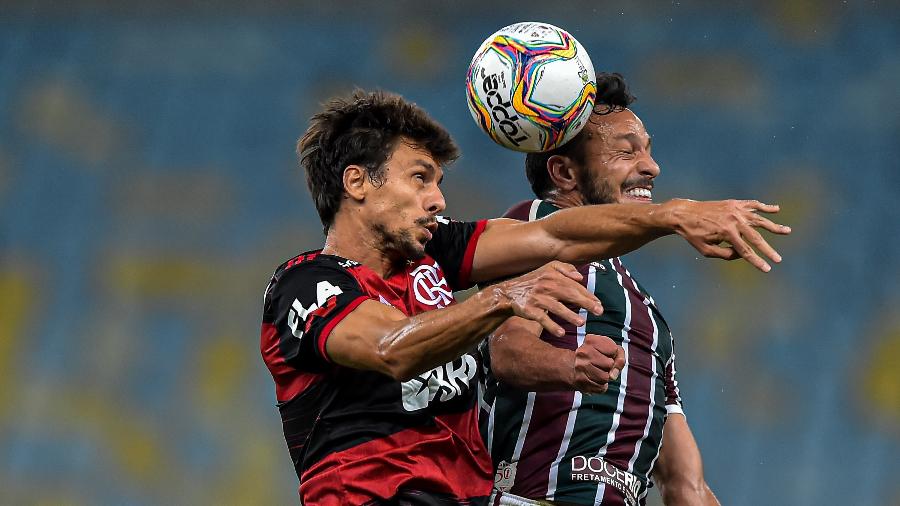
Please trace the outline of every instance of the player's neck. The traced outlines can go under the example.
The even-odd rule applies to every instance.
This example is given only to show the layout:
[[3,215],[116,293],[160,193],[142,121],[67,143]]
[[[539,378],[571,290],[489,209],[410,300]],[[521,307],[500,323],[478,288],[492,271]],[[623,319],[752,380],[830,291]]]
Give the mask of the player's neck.
[[404,267],[405,263],[399,265],[395,259],[384,251],[382,241],[366,231],[352,227],[344,226],[336,222],[330,228],[325,240],[325,244],[322,249],[323,254],[333,255],[355,261],[367,267],[385,279]]
[[584,200],[579,192],[563,192],[553,191],[544,200],[562,209],[572,207],[576,207],[584,205]]

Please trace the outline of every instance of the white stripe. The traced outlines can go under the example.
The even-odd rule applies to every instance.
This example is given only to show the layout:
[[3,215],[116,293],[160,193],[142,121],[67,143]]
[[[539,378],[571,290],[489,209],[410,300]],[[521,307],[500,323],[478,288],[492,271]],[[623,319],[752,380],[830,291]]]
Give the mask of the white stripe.
[[[623,411],[629,368],[629,345],[630,341],[629,336],[631,320],[631,305],[628,292],[622,281],[622,276],[613,264],[613,269],[616,273],[618,283],[622,286],[625,297],[625,307],[626,315],[623,323],[622,336],[622,346],[624,350],[625,360],[625,365],[621,371],[620,380],[620,387],[616,410],[613,417],[613,422],[610,430],[607,435],[607,440],[603,447],[598,451],[597,456],[602,458],[605,454],[608,447],[613,441],[620,422],[620,418]],[[602,485],[598,487],[598,492],[595,498],[595,504],[601,504],[605,488]],[[611,265],[619,258],[611,260]]]
[[605,493],[605,484],[601,482],[598,487],[598,492],[597,494],[594,502],[594,506],[602,506],[602,503],[603,497]]
[[[513,463],[519,460],[530,422],[535,396],[535,392],[529,392],[522,422],[513,455],[511,459]],[[491,406],[488,424],[488,437],[487,446],[489,453],[491,453],[493,440],[495,421],[495,410],[497,403],[496,396]],[[529,221],[534,221],[539,206],[542,201],[538,199],[532,201],[529,212]]]
[[492,445],[494,432],[495,422],[495,411],[497,403],[496,396],[491,404],[489,412],[488,424],[487,433],[487,449],[489,454],[493,453],[492,452]]
[[516,462],[519,460],[530,423],[536,392],[529,392],[521,426],[512,458],[511,457],[512,462]]
[[[582,396],[581,392],[574,391],[573,403],[568,415],[564,434],[557,457],[551,464],[549,474],[547,494],[546,496],[548,500],[553,500],[558,483],[559,464],[566,453],[568,449],[576,420],[577,413],[581,405]],[[577,342],[579,348],[584,342],[588,315],[586,309],[581,309],[579,313],[585,322],[585,324],[576,328]],[[596,267],[590,264],[587,279],[586,289],[593,294],[596,286]]]
[[[653,341],[650,354],[652,373],[650,380],[650,400],[645,428],[642,437],[636,442],[634,454],[629,462],[628,469],[629,472],[634,472],[634,465],[639,455],[642,444],[647,438],[653,417],[653,412],[655,405],[655,395],[656,379],[659,375],[657,369],[654,353],[658,345],[658,327],[652,313],[652,309],[646,304],[644,304],[653,327]],[[639,294],[640,292],[632,277],[631,282]]]
[[532,203],[530,208],[529,213],[528,221],[535,221],[537,212],[542,200],[536,199]]

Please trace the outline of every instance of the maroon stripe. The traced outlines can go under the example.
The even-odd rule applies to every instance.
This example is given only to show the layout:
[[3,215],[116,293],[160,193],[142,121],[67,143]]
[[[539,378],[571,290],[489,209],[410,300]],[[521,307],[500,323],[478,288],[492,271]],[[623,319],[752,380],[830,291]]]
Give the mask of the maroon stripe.
[[628,294],[631,307],[631,322],[629,334],[627,385],[620,422],[615,435],[615,439],[607,450],[605,459],[620,469],[628,470],[628,464],[632,457],[637,443],[643,435],[649,411],[653,363],[652,347],[653,341],[653,328],[648,309],[644,302],[644,297],[626,271],[619,259],[614,259],[612,265],[622,277],[622,283]]
[[521,221],[529,221],[531,207],[534,201],[533,200],[529,200],[516,204],[504,213],[503,217],[515,219]]
[[625,506],[624,494],[612,485],[606,484],[603,496],[601,502],[602,506]]
[[675,367],[674,350],[671,361],[666,365],[665,372],[666,405],[678,404],[680,395],[679,390],[674,381]]
[[[557,392],[536,392],[529,426],[516,472],[515,482],[510,491],[513,494],[531,498],[545,498],[549,482],[550,467],[558,455],[565,433],[569,413],[575,397],[574,391],[561,391]],[[578,347],[577,326],[561,320],[555,320],[565,329],[565,336],[557,337],[545,332],[540,338],[559,348],[574,350]],[[578,268],[587,283],[589,266],[583,265]]]

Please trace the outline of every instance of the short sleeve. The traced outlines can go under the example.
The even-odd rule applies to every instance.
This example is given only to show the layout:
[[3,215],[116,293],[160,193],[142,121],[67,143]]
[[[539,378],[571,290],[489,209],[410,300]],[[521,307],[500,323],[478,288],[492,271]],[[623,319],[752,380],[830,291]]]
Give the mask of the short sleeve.
[[325,343],[334,327],[368,297],[353,276],[346,270],[337,265],[329,265],[324,262],[315,261],[298,265],[284,272],[280,278],[273,282],[266,294],[266,304],[264,320],[270,319],[278,356],[266,357],[267,362],[282,361],[285,365],[304,370],[318,370],[330,361],[325,351]]
[[675,413],[679,413],[684,414],[683,409],[683,405],[679,387],[677,382],[675,361],[674,342],[673,343],[673,351],[665,367],[664,377],[666,400],[666,410],[668,414]]
[[474,222],[461,222],[438,216],[438,226],[432,238],[426,245],[426,253],[436,260],[441,267],[453,291],[466,289],[472,286],[470,280],[471,272],[477,241],[487,224],[486,220]]

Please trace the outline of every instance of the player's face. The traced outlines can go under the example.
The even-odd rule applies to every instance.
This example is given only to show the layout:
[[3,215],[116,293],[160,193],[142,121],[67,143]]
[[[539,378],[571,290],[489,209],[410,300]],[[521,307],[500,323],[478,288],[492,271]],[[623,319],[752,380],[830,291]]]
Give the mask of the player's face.
[[586,128],[592,128],[591,135],[585,142],[585,166],[578,173],[578,187],[586,204],[593,204],[632,202],[651,203],[654,178],[660,173],[659,167],[651,155],[651,139],[640,119],[629,109],[603,115],[593,115]]
[[439,185],[443,177],[442,169],[427,151],[412,143],[401,140],[385,164],[386,168],[382,185],[374,188],[369,203],[373,216],[372,227],[385,250],[404,259],[415,260],[425,256],[424,246],[431,238],[437,226],[436,217],[446,206]]

